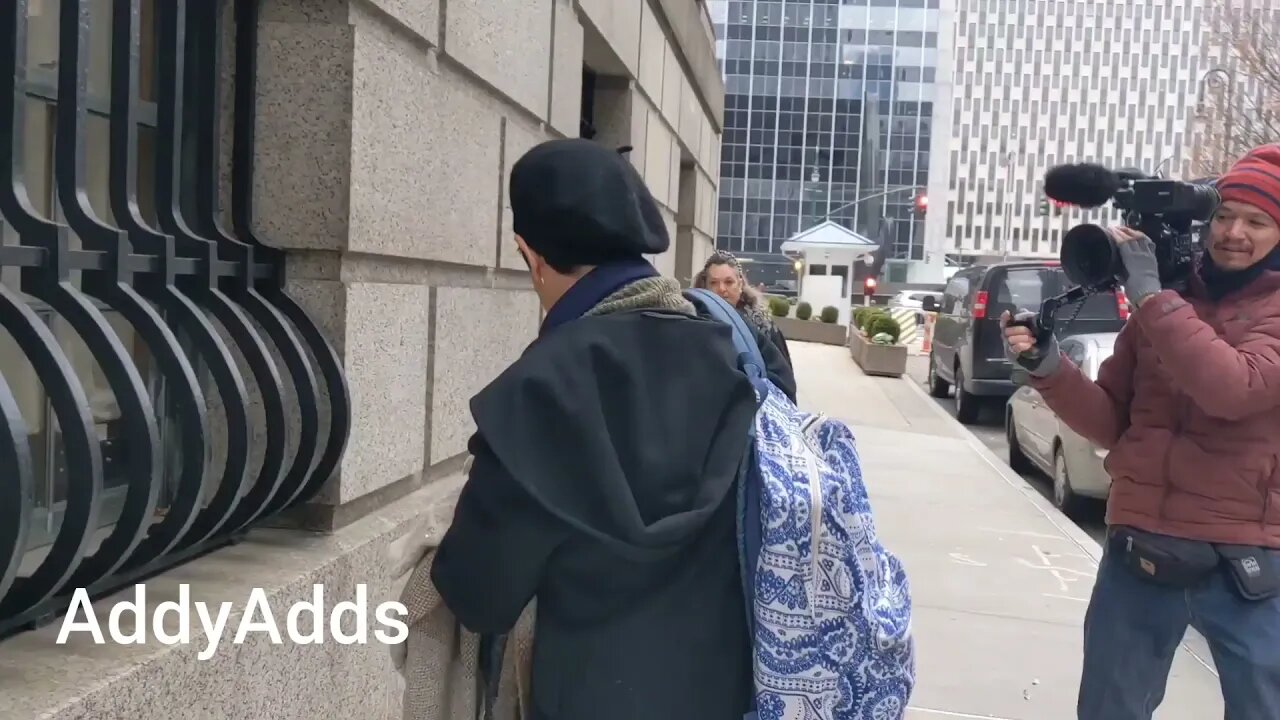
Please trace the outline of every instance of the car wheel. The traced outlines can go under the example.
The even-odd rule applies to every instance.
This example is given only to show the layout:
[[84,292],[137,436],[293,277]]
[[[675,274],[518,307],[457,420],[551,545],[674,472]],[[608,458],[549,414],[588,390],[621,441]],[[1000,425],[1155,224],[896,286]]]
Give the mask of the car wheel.
[[1064,452],[1060,445],[1055,448],[1053,486],[1053,504],[1066,515],[1073,518],[1079,514],[1084,503],[1083,498],[1077,495],[1072,488]]
[[1030,474],[1036,470],[1034,465],[1021,449],[1014,423],[1013,413],[1010,409],[1006,414],[1006,421],[1007,441],[1009,449],[1008,460],[1010,467],[1019,474]]
[[971,424],[977,421],[981,409],[979,398],[968,393],[964,387],[964,379],[961,368],[957,367],[955,373],[954,395],[957,420],[963,424]]
[[931,352],[929,356],[928,383],[928,389],[931,396],[935,398],[943,398],[947,397],[951,387],[949,383],[944,380],[938,375],[937,370],[936,358]]

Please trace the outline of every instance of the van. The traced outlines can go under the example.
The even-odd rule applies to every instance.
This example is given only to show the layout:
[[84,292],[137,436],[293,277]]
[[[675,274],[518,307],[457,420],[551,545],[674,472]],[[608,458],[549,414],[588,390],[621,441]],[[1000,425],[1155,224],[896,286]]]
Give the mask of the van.
[[[984,405],[999,402],[1002,406],[1016,389],[1012,363],[1008,360],[1000,319],[1002,312],[1038,311],[1044,300],[1067,291],[1072,286],[1058,262],[1024,261],[969,267],[957,272],[946,285],[937,314],[929,360],[928,386],[931,396],[944,399],[953,388],[957,419],[966,425],[976,422]],[[1129,318],[1129,305],[1121,289],[1091,295],[1083,302],[1059,308],[1055,320],[1055,334],[1060,339],[1077,334],[1118,332]]]

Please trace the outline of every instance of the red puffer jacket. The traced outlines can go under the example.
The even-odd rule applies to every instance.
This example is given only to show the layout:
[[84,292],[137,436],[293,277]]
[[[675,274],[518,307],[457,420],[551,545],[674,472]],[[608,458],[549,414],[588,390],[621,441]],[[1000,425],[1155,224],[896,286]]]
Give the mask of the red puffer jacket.
[[1197,276],[1187,298],[1167,290],[1148,299],[1119,334],[1112,357],[1102,365],[1097,382],[1092,382],[1064,357],[1057,373],[1031,383],[1066,424],[1110,452],[1104,465],[1112,479],[1107,516],[1110,525],[1130,525],[1152,532],[1206,541],[1280,548],[1280,291],[1280,272],[1267,272],[1248,286],[1216,303],[1209,301]]

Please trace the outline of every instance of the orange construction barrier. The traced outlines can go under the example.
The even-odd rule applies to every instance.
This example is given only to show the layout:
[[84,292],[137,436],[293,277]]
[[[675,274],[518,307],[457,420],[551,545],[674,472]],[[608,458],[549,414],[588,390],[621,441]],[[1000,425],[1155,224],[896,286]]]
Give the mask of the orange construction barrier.
[[927,354],[931,352],[932,340],[937,316],[937,312],[927,312],[923,314],[925,318],[922,348],[922,352]]

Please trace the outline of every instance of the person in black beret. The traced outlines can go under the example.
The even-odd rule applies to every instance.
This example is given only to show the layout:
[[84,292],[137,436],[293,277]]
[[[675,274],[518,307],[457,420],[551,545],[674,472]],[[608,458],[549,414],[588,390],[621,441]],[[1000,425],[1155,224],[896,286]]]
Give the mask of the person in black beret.
[[[470,401],[476,429],[468,444],[474,459],[451,526],[441,542],[432,569],[432,581],[459,622],[472,632],[497,637],[511,629],[530,600],[537,600],[531,691],[535,720],[741,720],[753,693],[752,662],[737,550],[735,480],[756,408],[753,390],[740,371],[728,327],[698,314],[675,280],[661,276],[644,257],[665,252],[671,244],[662,215],[639,175],[624,156],[589,140],[547,141],[528,152],[513,167],[509,188],[516,242],[546,314],[537,338],[516,362]],[[795,384],[789,365],[765,337],[758,337],[772,381],[794,400]]]

